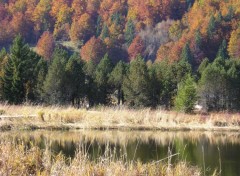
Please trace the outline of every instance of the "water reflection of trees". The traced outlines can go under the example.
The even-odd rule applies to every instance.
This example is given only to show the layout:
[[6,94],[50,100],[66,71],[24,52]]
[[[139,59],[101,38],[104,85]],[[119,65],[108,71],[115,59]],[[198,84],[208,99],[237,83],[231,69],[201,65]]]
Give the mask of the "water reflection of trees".
[[240,144],[240,134],[235,132],[219,133],[221,132],[200,132],[190,131],[184,132],[154,131],[94,131],[96,130],[90,131],[43,131],[38,131],[4,132],[0,134],[1,140],[11,139],[13,140],[20,139],[24,141],[29,141],[42,142],[44,137],[46,142],[57,142],[64,146],[70,143],[85,143],[87,142],[92,143],[96,142],[100,144],[104,144],[108,143],[120,145],[124,146],[128,144],[128,143],[139,142],[142,144],[149,144],[152,140],[158,145],[167,146],[171,143],[175,142],[180,143],[184,143],[187,141],[193,144],[200,143],[205,144],[207,143],[211,145],[223,145],[227,143],[230,144]]
[[204,162],[208,168],[219,168],[219,158],[222,163],[222,172],[226,175],[232,170],[237,173],[240,173],[238,166],[240,162],[240,154],[239,150],[240,142],[240,134],[233,132],[222,133],[218,132],[199,132],[187,131],[185,132],[153,131],[94,131],[81,131],[18,131],[4,132],[0,134],[0,140],[8,140],[23,142],[28,145],[32,143],[36,144],[43,149],[48,149],[56,154],[60,152],[69,157],[74,157],[75,153],[80,147],[84,147],[86,153],[90,154],[90,158],[94,159],[104,155],[105,152],[109,152],[108,157],[115,152],[116,158],[123,158],[131,161],[134,160],[140,160],[144,162],[155,160],[159,160],[167,157],[169,147],[171,150],[172,154],[179,153],[179,156],[174,157],[172,161],[183,160],[189,162],[194,165],[196,164],[201,168]]

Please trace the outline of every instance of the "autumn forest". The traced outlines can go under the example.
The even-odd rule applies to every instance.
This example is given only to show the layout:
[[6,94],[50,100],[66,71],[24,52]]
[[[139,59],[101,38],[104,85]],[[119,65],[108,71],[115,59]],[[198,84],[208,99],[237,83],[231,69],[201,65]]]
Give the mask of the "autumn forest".
[[196,104],[200,104],[207,111],[240,111],[240,0],[234,0],[85,0],[0,0],[0,101],[12,104],[19,104],[27,102],[39,104],[58,104],[79,106],[114,105],[124,105],[135,108],[142,107],[161,107],[191,113]]

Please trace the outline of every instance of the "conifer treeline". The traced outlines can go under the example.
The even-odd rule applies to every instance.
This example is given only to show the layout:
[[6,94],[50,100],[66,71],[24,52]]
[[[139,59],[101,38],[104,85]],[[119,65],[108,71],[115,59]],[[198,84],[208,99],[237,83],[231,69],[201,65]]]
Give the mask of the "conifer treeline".
[[171,62],[166,59],[160,62],[146,62],[139,54],[131,63],[119,62],[113,65],[112,60],[106,53],[99,63],[91,61],[85,62],[81,60],[79,54],[70,54],[65,50],[59,47],[55,48],[53,55],[49,60],[44,59],[31,50],[24,41],[21,36],[17,36],[14,40],[9,53],[3,48],[0,53],[0,78],[1,101],[6,101],[12,104],[20,104],[26,102],[37,103],[73,105],[80,107],[89,104],[90,106],[101,105],[123,104],[130,107],[157,107],[161,106],[167,109],[175,108],[180,111],[188,112],[192,112],[194,105],[197,102],[205,107],[208,111],[234,110],[238,110],[240,106],[240,62],[236,60],[227,57],[227,48],[225,40],[221,45],[215,60],[210,62],[206,57],[197,69],[188,43],[184,47],[179,61],[175,62]]

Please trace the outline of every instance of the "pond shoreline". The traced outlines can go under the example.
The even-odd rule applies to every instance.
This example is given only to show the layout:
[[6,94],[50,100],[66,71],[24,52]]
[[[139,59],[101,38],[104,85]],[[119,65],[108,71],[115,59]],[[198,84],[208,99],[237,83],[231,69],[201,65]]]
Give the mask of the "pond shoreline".
[[52,130],[78,130],[82,129],[91,130],[122,130],[155,131],[208,131],[231,132],[240,132],[240,114],[221,113],[217,113],[205,115],[206,114],[196,114],[192,115],[169,111],[144,109],[140,110],[122,109],[107,108],[105,107],[98,109],[93,109],[89,110],[83,109],[78,109],[71,107],[65,107],[49,106],[51,107],[23,105],[18,106],[12,105],[0,105],[0,110],[2,114],[0,117],[0,131],[19,130],[35,130],[39,129]]
[[10,123],[1,123],[0,126],[0,131],[22,130],[74,130],[100,130],[105,131],[110,130],[131,131],[196,131],[203,132],[207,131],[216,132],[240,132],[240,128],[236,127],[213,127],[193,126],[160,126],[156,127],[146,126],[85,126],[81,124],[75,123],[77,124],[63,124],[59,123],[49,124],[44,123],[40,124],[32,124],[33,122],[31,124],[27,123],[26,124]]

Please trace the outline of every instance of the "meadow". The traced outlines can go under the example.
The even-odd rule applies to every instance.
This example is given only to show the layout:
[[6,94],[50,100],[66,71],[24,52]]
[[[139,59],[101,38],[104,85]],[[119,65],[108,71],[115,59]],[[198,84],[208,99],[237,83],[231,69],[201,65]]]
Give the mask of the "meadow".
[[148,109],[133,109],[110,107],[101,107],[89,109],[79,109],[72,107],[59,106],[25,105],[14,105],[0,104],[0,130],[23,129],[100,129],[114,129],[137,130],[188,130],[211,131],[240,131],[240,114],[234,113],[210,113],[208,114],[204,113],[188,114],[171,111],[166,111],[158,109],[154,110]]

